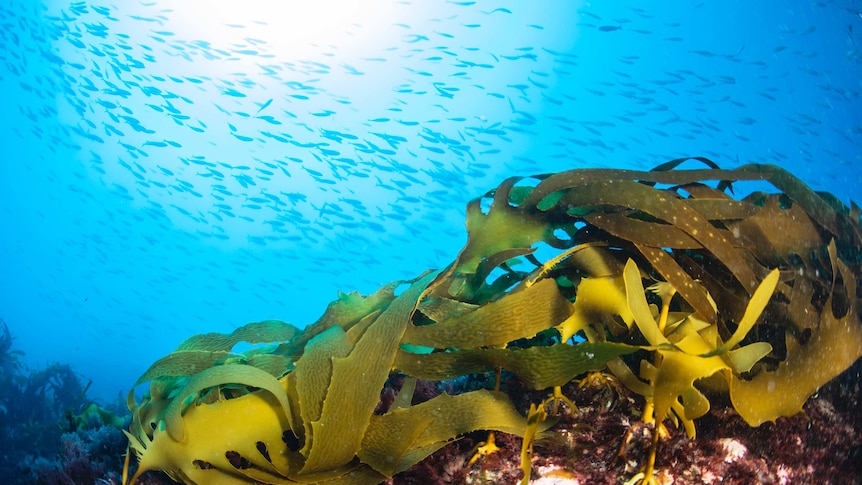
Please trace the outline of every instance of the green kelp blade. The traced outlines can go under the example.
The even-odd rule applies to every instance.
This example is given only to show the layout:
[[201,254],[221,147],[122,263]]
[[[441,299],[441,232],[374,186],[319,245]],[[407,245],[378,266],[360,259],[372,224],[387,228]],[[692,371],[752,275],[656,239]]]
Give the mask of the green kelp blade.
[[301,452],[306,456],[311,446],[313,438],[311,426],[312,422],[319,420],[325,400],[332,374],[332,357],[342,358],[348,355],[353,346],[344,330],[339,326],[335,325],[311,339],[306,346],[304,353],[297,362],[294,374],[296,381],[296,391],[299,398],[300,413],[304,430],[305,443]]
[[468,241],[457,258],[457,270],[463,273],[474,273],[483,259],[505,250],[520,249],[528,249],[533,244],[544,239],[550,232],[548,222],[542,219],[541,214],[532,214],[510,205],[509,195],[513,185],[519,178],[505,180],[494,192],[494,200],[487,214],[482,214],[481,199],[474,199],[467,205],[467,221]]
[[399,408],[406,408],[411,406],[417,382],[417,379],[413,377],[406,377],[393,402],[389,409],[393,410]]
[[477,265],[476,273],[470,277],[470,283],[477,288],[484,282],[488,280],[489,275],[496,269],[506,262],[522,256],[533,254],[537,249],[533,247],[528,248],[514,248],[502,250],[486,257]]
[[420,279],[395,299],[365,331],[356,343],[348,356],[343,358],[333,358],[333,371],[320,419],[312,423],[312,445],[301,474],[313,473],[339,467],[351,461],[360,449],[363,437],[379,398],[380,393],[391,370],[400,341],[422,295],[438,273],[433,272]]
[[213,333],[202,334],[193,336],[184,341],[175,351],[187,351],[191,350],[206,351],[230,351],[238,342],[247,342],[251,344],[285,342],[290,340],[300,333],[299,329],[292,325],[278,320],[265,320],[265,321],[249,323],[236,329],[229,334]]
[[[374,416],[363,440],[359,456],[360,460],[384,475],[391,476],[412,466],[452,439],[466,433],[478,430],[494,430],[522,436],[527,426],[526,418],[518,413],[507,396],[503,393],[485,390],[480,390],[453,396],[443,394],[423,403],[407,408],[401,408],[380,416]],[[548,422],[541,429],[547,429],[552,423]]]
[[394,290],[406,281],[392,281],[381,287],[371,295],[363,296],[357,292],[343,293],[339,292],[338,299],[330,303],[321,317],[305,329],[299,337],[284,346],[294,352],[301,352],[302,348],[308,340],[321,333],[333,325],[339,325],[345,330],[361,320],[368,315],[387,307],[395,298]]
[[498,300],[487,304],[471,312],[433,324],[418,326],[409,325],[404,334],[403,343],[439,348],[472,348],[501,345],[522,338],[530,338],[542,331],[557,325],[571,314],[572,306],[559,292],[556,282],[552,279],[544,279],[535,285],[509,294]]
[[439,297],[428,297],[423,299],[418,308],[419,311],[430,319],[436,322],[440,322],[446,319],[456,317],[476,310],[480,305],[463,302],[449,298]]
[[188,377],[209,368],[224,364],[241,363],[259,368],[276,377],[280,376],[289,370],[292,364],[291,360],[283,356],[264,353],[251,352],[247,355],[230,353],[226,351],[196,350],[185,350],[174,352],[158,360],[150,366],[147,371],[138,378],[133,387],[137,387],[141,384],[162,377]]
[[224,351],[196,350],[188,350],[184,351],[176,351],[166,356],[161,358],[152,364],[145,373],[140,376],[133,386],[133,388],[159,377],[185,377],[193,375],[201,371],[222,363],[225,359],[234,354]]
[[[435,416],[430,413],[415,412],[416,406],[391,411],[382,416],[373,416],[362,442],[362,446],[357,454],[362,462],[367,464],[383,475],[390,477],[401,471],[402,461],[411,450],[422,449],[421,445],[417,443],[419,437],[425,429],[434,425]],[[429,450],[432,454],[440,446],[433,447]],[[406,464],[407,468],[416,462]],[[455,434],[445,439],[455,438]],[[419,405],[420,409],[428,409]],[[388,416],[387,420],[382,418]],[[435,441],[432,445],[439,443]]]
[[444,380],[475,373],[493,372],[496,367],[501,367],[514,374],[529,387],[537,390],[557,386],[563,386],[576,376],[590,371],[602,369],[607,362],[618,356],[636,352],[640,347],[607,342],[592,343],[585,342],[574,345],[564,344],[532,347],[524,349],[506,349],[494,348],[457,350],[427,354],[414,354],[399,350],[394,366],[405,374],[427,380]]
[[246,364],[263,370],[277,378],[279,378],[292,369],[293,361],[286,357],[279,355],[264,353],[252,353],[245,358]]

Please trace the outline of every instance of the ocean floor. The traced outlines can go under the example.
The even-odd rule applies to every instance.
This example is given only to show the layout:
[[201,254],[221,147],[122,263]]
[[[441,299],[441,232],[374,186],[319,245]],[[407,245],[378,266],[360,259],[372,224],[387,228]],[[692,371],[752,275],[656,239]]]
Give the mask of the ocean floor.
[[[829,485],[862,484],[862,359],[807,400],[804,413],[753,428],[748,426],[722,396],[709,396],[713,408],[696,422],[697,439],[689,439],[685,432],[666,420],[667,435],[661,439],[656,464],[656,476],[658,484],[808,484]],[[0,406],[0,437],[3,460],[0,469],[4,484],[76,484],[119,485],[127,441],[118,426],[102,425],[104,418],[92,414],[87,422],[76,422],[66,410],[86,392],[86,386],[66,366],[56,365],[26,376],[15,366],[15,352],[7,352],[3,366],[21,391],[42,397],[53,396],[52,407],[43,408],[41,421],[25,420],[14,414],[39,412],[40,406],[22,406],[14,399]],[[653,429],[639,420],[644,399],[612,381],[594,380],[589,385],[574,380],[562,389],[578,408],[576,412],[561,404],[557,423],[548,430],[547,437],[535,443],[530,482],[536,485],[581,485],[622,484],[634,477],[646,461]],[[521,437],[499,433],[495,435],[500,451],[469,463],[477,446],[488,437],[488,432],[474,432],[454,441],[420,463],[386,481],[387,485],[483,484],[517,484],[523,477],[520,465]],[[491,386],[485,377],[471,377],[438,383],[419,380],[414,397],[414,405],[442,392],[456,393]],[[504,373],[500,388],[509,395],[522,414],[526,414],[530,403],[540,403],[549,394],[525,389],[515,377]],[[382,392],[380,408],[385,410],[403,380],[393,377]],[[175,484],[162,472],[147,472],[136,485]],[[120,407],[112,409],[122,417]]]
[[[743,421],[728,403],[715,398],[710,413],[696,421],[697,437],[693,439],[667,421],[668,436],[661,439],[656,464],[656,477],[659,484],[802,484],[839,485],[862,484],[862,411],[860,407],[862,362],[858,363],[809,399],[802,414],[752,428]],[[605,383],[581,387],[573,381],[563,389],[579,408],[576,413],[561,405],[559,422],[550,430],[550,438],[536,442],[530,483],[537,485],[594,485],[624,483],[636,474],[646,459],[653,427],[642,424],[637,417],[643,404],[642,399],[623,388]],[[495,440],[502,450],[468,464],[476,446],[487,438],[487,432],[476,432],[450,444],[409,470],[386,481],[387,485],[476,484],[516,484],[521,478],[519,437],[498,433]],[[172,484],[163,474],[149,472],[139,481],[139,485]],[[545,397],[544,393],[524,392],[516,403],[524,413],[530,401],[537,402]],[[428,383],[426,389],[440,386]]]
[[[745,423],[729,404],[712,399],[714,405],[708,414],[696,421],[697,439],[688,439],[684,431],[668,423],[669,436],[661,440],[656,463],[656,477],[659,484],[862,484],[862,408],[860,404],[860,376],[862,361],[852,367],[806,402],[803,414],[752,428]],[[550,439],[535,444],[531,483],[537,485],[620,484],[635,475],[646,458],[653,428],[640,423],[637,416],[643,404],[640,397],[614,386],[580,387],[571,382],[563,391],[579,408],[577,413],[564,412]],[[389,480],[388,485],[517,483],[522,477],[520,469],[520,438],[498,434],[496,440],[503,450],[466,467],[476,444],[486,438],[487,433],[475,433],[448,446],[406,472]],[[544,396],[536,395],[535,402]]]

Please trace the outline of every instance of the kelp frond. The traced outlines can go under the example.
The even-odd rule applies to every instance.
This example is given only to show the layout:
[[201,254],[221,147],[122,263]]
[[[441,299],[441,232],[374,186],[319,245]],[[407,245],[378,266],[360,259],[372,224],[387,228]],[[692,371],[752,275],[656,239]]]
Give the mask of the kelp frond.
[[[846,208],[830,196],[818,193],[779,167],[755,164],[724,171],[709,159],[698,158],[708,169],[678,170],[685,159],[673,160],[652,171],[585,169],[534,176],[535,186],[517,185],[521,178],[511,178],[467,207],[468,242],[448,267],[407,282],[393,282],[371,295],[340,294],[318,321],[302,330],[276,320],[249,324],[230,333],[194,336],[154,364],[134,386],[149,382],[149,392],[139,405],[130,392],[128,403],[134,415],[129,432],[130,450],[140,461],[133,482],[146,470],[162,470],[181,483],[376,484],[402,472],[466,432],[487,430],[523,436],[522,469],[528,483],[533,441],[552,430],[545,406],[566,399],[559,389],[576,377],[598,371],[644,398],[643,421],[656,423],[651,454],[638,479],[650,483],[660,430],[668,418],[695,436],[695,420],[710,410],[704,384],[719,379],[734,408],[752,426],[800,412],[807,398],[862,356],[862,326],[859,315],[862,238],[858,207]],[[502,368],[529,389],[555,391],[550,399],[519,411],[506,391],[473,390],[414,402],[417,380],[442,381],[478,374],[493,375]],[[395,375],[406,380],[392,405],[380,407],[381,392]],[[748,180],[771,184],[776,192],[735,197]],[[234,353],[238,342],[270,345]],[[539,245],[556,250],[543,261],[537,257]]]

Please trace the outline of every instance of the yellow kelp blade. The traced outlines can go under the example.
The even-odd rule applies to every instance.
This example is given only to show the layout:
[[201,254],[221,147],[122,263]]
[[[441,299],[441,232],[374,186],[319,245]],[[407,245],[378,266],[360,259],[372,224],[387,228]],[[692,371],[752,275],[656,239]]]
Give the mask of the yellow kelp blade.
[[721,370],[730,369],[720,357],[702,357],[675,350],[658,350],[662,358],[652,382],[656,422],[659,423],[666,417],[674,402],[683,397],[684,417],[689,420],[697,419],[709,410],[709,403],[699,390],[693,386],[696,381],[710,376]]
[[748,333],[755,324],[771,298],[779,279],[780,274],[778,269],[773,269],[758,286],[752,295],[750,300],[736,330],[728,341],[706,355],[707,357],[724,353],[736,346]]
[[[820,325],[806,344],[796,344],[791,335],[787,337],[788,347],[786,360],[780,363],[776,371],[762,371],[750,380],[733,379],[730,386],[730,395],[734,407],[749,425],[756,426],[783,416],[791,416],[801,412],[805,401],[821,387],[849,367],[862,356],[862,326],[857,315],[855,298],[856,290],[855,277],[843,262],[833,256],[833,266],[840,271],[847,293],[845,300],[850,303],[850,307],[843,317],[837,319],[832,310],[833,293],[829,296],[821,316]],[[837,291],[833,285],[832,292]]]
[[633,316],[626,301],[625,286],[623,280],[619,275],[610,275],[608,276],[586,277],[581,279],[577,289],[577,296],[573,305],[573,313],[564,321],[557,326],[562,341],[566,341],[579,332],[587,329],[590,324],[594,325],[602,323],[604,319],[610,319],[617,314],[628,326],[632,326]]
[[644,337],[651,345],[656,347],[670,344],[659,328],[657,323],[653,317],[646,300],[639,270],[636,264],[633,260],[629,259],[624,269],[624,275],[627,303],[636,324]]
[[391,369],[403,334],[425,289],[437,275],[435,271],[417,281],[394,300],[363,333],[347,357],[333,359],[333,373],[319,420],[312,422],[312,442],[302,474],[307,474],[324,471],[345,465],[352,460],[361,447],[362,440],[383,387]]
[[771,344],[764,342],[756,342],[746,346],[733,350],[727,352],[727,357],[731,364],[735,373],[739,374],[750,371],[754,364],[767,355],[773,350]]
[[[236,364],[209,368],[191,377],[179,393],[171,402],[165,411],[165,425],[169,435],[176,441],[183,441],[185,437],[185,427],[183,421],[182,413],[186,400],[190,397],[196,398],[199,392],[207,388],[225,384],[241,384],[266,390],[276,398],[285,417],[289,424],[291,417],[290,408],[285,390],[279,381],[267,372],[251,366]],[[193,402],[191,408],[196,406]]]
[[260,457],[259,466],[265,466],[257,442],[263,443],[270,455],[288,456],[289,452],[282,439],[282,431],[289,428],[281,405],[271,392],[258,391],[237,398],[214,403],[191,406],[181,418],[186,431],[181,441],[175,440],[165,429],[157,428],[153,433],[152,441],[138,436],[147,447],[133,446],[140,459],[138,471],[132,478],[131,484],[146,470],[163,470],[171,476],[187,478],[186,483],[248,483],[248,480],[235,478],[237,471],[226,456],[226,452],[233,451],[244,457]]

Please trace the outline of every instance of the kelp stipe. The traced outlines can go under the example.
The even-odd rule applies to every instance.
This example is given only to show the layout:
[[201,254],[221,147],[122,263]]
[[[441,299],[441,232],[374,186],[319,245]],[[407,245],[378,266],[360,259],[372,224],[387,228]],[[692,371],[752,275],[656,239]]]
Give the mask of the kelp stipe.
[[[449,267],[406,282],[394,282],[370,296],[341,295],[317,322],[303,330],[275,321],[251,324],[228,335],[209,334],[193,337],[151,367],[137,383],[150,382],[150,392],[140,404],[128,399],[134,417],[128,436],[140,466],[132,482],[145,470],[162,470],[183,483],[378,483],[407,469],[466,432],[483,429],[525,436],[522,467],[528,482],[533,441],[550,433],[561,387],[585,372],[603,370],[644,399],[643,421],[654,423],[652,452],[635,481],[651,482],[660,429],[671,419],[695,438],[695,420],[710,409],[708,394],[723,393],[750,426],[799,413],[810,395],[862,356],[862,327],[858,313],[862,244],[859,208],[844,206],[828,195],[815,192],[784,170],[770,165],[747,165],[734,170],[719,170],[712,161],[699,158],[710,169],[678,170],[681,158],[649,171],[585,169],[535,176],[535,186],[516,185],[520,178],[509,179],[483,197],[491,208],[481,211],[482,197],[467,208],[468,242]],[[517,410],[506,391],[473,390],[414,403],[415,379],[441,381],[479,374],[493,375],[500,367],[517,377],[528,389],[547,390],[551,397],[526,409]],[[394,374],[407,377],[392,405],[380,408],[380,392]],[[776,193],[755,192],[737,200],[727,194],[752,180],[770,183]],[[239,341],[274,345],[232,354]],[[537,256],[541,244],[557,252],[543,262]],[[399,284],[410,288],[395,296]]]

